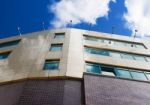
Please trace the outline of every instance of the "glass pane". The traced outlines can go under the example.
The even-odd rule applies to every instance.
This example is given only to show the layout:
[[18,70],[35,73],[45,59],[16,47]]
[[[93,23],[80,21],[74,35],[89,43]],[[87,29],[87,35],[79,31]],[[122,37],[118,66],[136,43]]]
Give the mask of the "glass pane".
[[56,45],[58,44],[54,45],[51,45],[51,47],[50,51],[58,51],[62,50],[62,44],[58,45],[60,44]]
[[125,43],[123,42],[115,41],[114,44],[118,46],[125,46]]
[[85,52],[90,53],[92,52],[92,49],[87,47],[84,48]]
[[101,50],[100,51],[99,49],[98,54],[102,55],[109,56],[109,51]]
[[102,55],[109,56],[109,51],[98,49],[85,47],[85,51],[89,53],[94,54]]
[[106,75],[115,76],[114,68],[112,67],[105,66],[101,66],[101,68],[102,74]]
[[112,43],[115,45],[119,44],[115,41]]
[[146,80],[147,80],[143,72],[141,72],[131,71],[131,76],[132,74],[133,79]]
[[121,57],[120,53],[114,52],[110,52],[110,56],[114,58],[121,58]]
[[90,36],[84,36],[84,39],[87,40],[94,41],[98,41],[98,38]]
[[122,46],[127,46],[127,43],[125,42],[120,42]]
[[113,72],[103,71],[102,72],[103,75],[115,76],[115,74]]
[[54,38],[59,39],[64,39],[65,34],[63,33],[56,33]]
[[115,72],[118,77],[131,78],[130,72],[128,70],[121,68],[115,68]]
[[108,39],[104,39],[104,43],[109,44],[110,40]]
[[87,63],[86,66],[86,70],[87,72],[100,74],[100,70],[101,72],[99,65],[95,64],[91,64]]
[[150,61],[150,57],[146,57],[146,59],[149,63]]
[[44,70],[51,70],[58,69],[59,65],[59,62],[57,61],[46,61],[44,66]]
[[6,42],[0,44],[0,48],[11,46],[16,45],[21,41],[19,40],[14,40],[16,41]]
[[145,57],[142,56],[134,55],[135,60],[140,61],[145,61],[146,63],[146,61]]
[[135,45],[137,49],[138,48],[144,49],[146,48],[142,45],[140,45],[137,44]]
[[131,44],[130,43],[126,43],[127,48],[128,47],[131,47]]
[[149,81],[150,79],[150,73],[145,73],[148,79]]
[[9,56],[10,52],[6,52],[4,53],[0,53],[0,59],[5,59]]
[[134,60],[134,59],[131,55],[127,54],[123,53],[125,54],[121,54],[122,59],[125,59]]
[[104,43],[104,39],[98,39],[98,42]]

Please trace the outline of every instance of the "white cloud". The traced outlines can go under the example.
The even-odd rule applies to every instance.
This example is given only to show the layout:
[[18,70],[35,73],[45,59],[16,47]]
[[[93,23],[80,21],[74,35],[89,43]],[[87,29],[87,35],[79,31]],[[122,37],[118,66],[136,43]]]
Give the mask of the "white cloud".
[[53,12],[55,14],[55,18],[52,22],[53,26],[57,28],[60,27],[65,27],[70,21],[71,19],[73,25],[78,24],[84,22],[89,23],[96,24],[96,20],[101,17],[107,17],[109,10],[109,5],[110,1],[115,2],[115,0],[62,0],[59,2],[57,2],[50,6],[49,7],[49,11]]
[[147,35],[149,35],[150,37],[150,0],[125,0],[125,5],[127,9],[127,13],[124,14],[124,18],[126,21],[126,25],[134,34],[134,30],[137,29],[138,29],[138,34],[142,36]]

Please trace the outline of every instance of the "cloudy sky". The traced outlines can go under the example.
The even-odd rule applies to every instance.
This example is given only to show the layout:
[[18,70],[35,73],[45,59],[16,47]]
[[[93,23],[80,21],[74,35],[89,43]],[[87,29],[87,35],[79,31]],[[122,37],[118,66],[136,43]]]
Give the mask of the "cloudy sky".
[[8,37],[13,36],[18,34],[17,31],[17,27],[20,27],[21,34],[44,30],[43,29],[42,26],[42,22],[46,23],[44,25],[46,29],[59,28],[69,27],[70,23],[71,20],[72,22],[72,27],[75,28],[84,29],[88,30],[90,25],[88,24],[92,24],[91,30],[96,31],[104,32],[107,33],[111,33],[112,29],[112,25],[113,26],[115,27],[114,32],[116,34],[120,34],[130,36],[134,34],[135,29],[139,31],[137,33],[139,37],[150,36],[150,8],[149,3],[150,5],[150,0],[1,0],[0,3],[0,38]]

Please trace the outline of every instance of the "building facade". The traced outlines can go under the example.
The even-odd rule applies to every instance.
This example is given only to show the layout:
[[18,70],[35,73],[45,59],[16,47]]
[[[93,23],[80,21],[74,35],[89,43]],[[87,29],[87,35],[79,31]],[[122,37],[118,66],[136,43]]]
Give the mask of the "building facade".
[[0,40],[0,105],[150,105],[150,47],[149,43],[141,39],[124,36],[115,35],[78,29],[56,29],[52,30],[49,30],[38,32],[31,33],[23,35]]

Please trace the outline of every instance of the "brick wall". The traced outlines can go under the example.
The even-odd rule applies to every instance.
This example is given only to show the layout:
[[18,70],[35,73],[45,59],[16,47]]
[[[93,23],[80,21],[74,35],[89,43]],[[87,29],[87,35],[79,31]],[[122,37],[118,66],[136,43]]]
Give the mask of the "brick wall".
[[22,82],[16,83],[15,83],[8,85],[1,85],[0,88],[0,105],[82,105],[81,90],[81,81],[67,80],[30,80]]
[[130,80],[126,80],[114,78],[105,77],[101,76],[98,76],[86,74],[84,76],[85,95],[85,97],[86,105],[150,105],[150,83],[135,81]]

